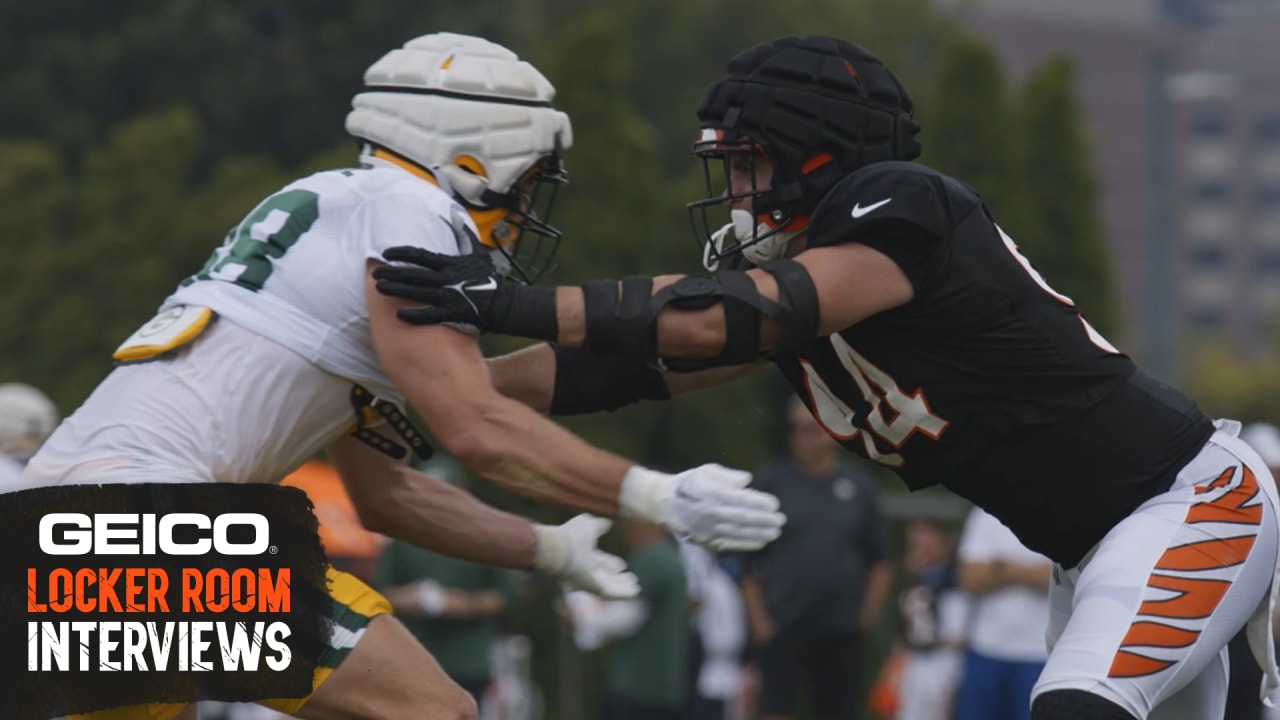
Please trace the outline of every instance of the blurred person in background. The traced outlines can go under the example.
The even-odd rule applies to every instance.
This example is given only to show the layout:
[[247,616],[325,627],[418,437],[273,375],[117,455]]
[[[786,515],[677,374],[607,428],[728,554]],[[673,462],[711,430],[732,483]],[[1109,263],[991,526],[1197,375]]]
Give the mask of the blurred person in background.
[[742,670],[743,655],[747,642],[746,618],[738,582],[729,572],[719,558],[705,547],[681,541],[680,548],[692,611],[689,670],[691,675],[689,705],[686,716],[690,720],[725,720],[742,689],[744,674]]
[[1047,558],[1025,547],[1012,532],[996,518],[979,508],[972,508],[965,522],[957,550],[959,587],[970,597],[970,615],[965,641],[967,646],[961,678],[956,694],[954,720],[1028,720],[1031,716],[1032,690],[1043,669],[1048,653],[1045,634],[1050,621],[1049,587],[1052,565]]
[[898,597],[903,663],[897,694],[896,720],[951,720],[955,694],[963,663],[964,639],[968,608],[966,595],[956,586],[954,548],[951,532],[939,520],[931,518],[912,518],[905,524],[902,566],[907,573],[908,579]]
[[398,540],[392,540],[382,548],[374,583],[388,599],[395,614],[421,643],[430,650],[446,673],[476,699],[484,713],[483,697],[492,679],[491,653],[500,628],[500,618],[517,597],[518,577],[510,570],[471,563],[424,550]]
[[[1230,674],[1225,719],[1230,720],[1261,720],[1264,716],[1269,720],[1280,720],[1280,694],[1271,695],[1272,707],[1266,707],[1260,698],[1258,690],[1263,681],[1263,675],[1253,655],[1247,631],[1242,629],[1232,640],[1228,648],[1230,656]],[[1280,432],[1274,424],[1263,422],[1256,422],[1243,427],[1240,437],[1252,447],[1269,467],[1274,477],[1280,477]],[[1277,617],[1273,617],[1272,634],[1276,633]]]
[[[422,644],[430,650],[446,673],[477,700],[482,717],[485,712],[484,696],[493,678],[492,651],[500,630],[502,616],[516,599],[519,579],[513,571],[468,562],[424,550],[402,541],[392,540],[383,546],[377,558],[373,583],[388,599],[396,615]],[[465,490],[469,484],[464,471],[449,459],[437,456],[424,466],[423,470]]]
[[628,519],[622,525],[627,547],[626,561],[639,580],[640,592],[636,599],[606,600],[581,591],[566,594],[565,605],[577,647],[585,652],[607,647],[602,720],[683,720],[688,717],[688,662],[690,609],[686,575],[676,541],[660,526]]
[[22,489],[22,475],[29,458],[34,454],[52,432],[59,422],[59,415],[55,405],[42,391],[28,384],[12,382],[0,384],[0,493],[12,492]]
[[753,486],[778,497],[788,521],[779,539],[749,558],[741,586],[752,640],[756,644],[761,680],[759,706],[762,717],[779,719],[793,717],[802,692],[806,692],[813,717],[822,720],[842,720],[860,717],[860,689],[865,645],[877,627],[893,577],[874,475],[868,469],[839,458],[840,448],[798,400],[787,404],[789,454],[757,472]]

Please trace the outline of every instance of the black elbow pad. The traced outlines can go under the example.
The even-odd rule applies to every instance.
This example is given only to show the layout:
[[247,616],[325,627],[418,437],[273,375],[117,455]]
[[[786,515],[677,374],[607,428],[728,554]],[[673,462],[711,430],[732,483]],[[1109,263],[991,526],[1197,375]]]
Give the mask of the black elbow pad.
[[660,372],[641,360],[625,357],[603,357],[581,349],[565,347],[553,344],[552,348],[556,357],[555,381],[550,410],[550,415],[572,415],[603,411],[612,411],[644,399],[663,400],[670,398],[670,393]]

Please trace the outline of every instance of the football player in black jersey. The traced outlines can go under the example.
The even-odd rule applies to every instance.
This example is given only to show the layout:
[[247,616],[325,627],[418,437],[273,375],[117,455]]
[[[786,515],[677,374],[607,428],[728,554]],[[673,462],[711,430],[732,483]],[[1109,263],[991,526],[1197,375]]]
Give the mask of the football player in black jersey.
[[[908,91],[876,57],[860,47],[829,37],[785,38],[751,48],[732,59],[699,101],[700,135],[693,149],[707,170],[709,197],[689,205],[711,275],[643,277],[588,282],[579,287],[532,288],[501,278],[481,256],[446,257],[412,249],[391,249],[384,257],[399,265],[378,270],[379,291],[428,304],[398,312],[407,323],[445,323],[550,341],[492,361],[493,380],[503,392],[553,415],[597,411],[733,380],[764,360],[778,366],[826,429],[850,450],[893,469],[915,490],[939,482],[1000,518],[1029,547],[1056,561],[1050,634],[1053,649],[1032,701],[1034,719],[1222,718],[1227,640],[1248,622],[1257,625],[1258,652],[1277,681],[1264,627],[1276,576],[1278,534],[1274,483],[1263,462],[1237,437],[1238,423],[1210,420],[1185,396],[1145,374],[1090,326],[1069,298],[1052,289],[999,226],[977,192],[962,182],[914,162],[921,149]],[[706,212],[728,208],[731,222],[713,233]]]

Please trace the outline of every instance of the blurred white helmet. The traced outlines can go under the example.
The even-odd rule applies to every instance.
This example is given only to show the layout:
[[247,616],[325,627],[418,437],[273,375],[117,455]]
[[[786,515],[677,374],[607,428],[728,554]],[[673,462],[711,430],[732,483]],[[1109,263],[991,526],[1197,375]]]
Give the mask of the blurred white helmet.
[[1268,423],[1253,423],[1244,427],[1239,437],[1250,445],[1268,466],[1272,468],[1280,468],[1280,432],[1275,425]]
[[[375,154],[389,152],[424,169],[468,211],[480,231],[479,241],[507,260],[528,282],[547,267],[561,236],[548,222],[555,186],[565,181],[560,155],[573,143],[569,116],[551,107],[556,89],[539,71],[508,49],[481,38],[451,33],[436,33],[415,38],[375,62],[364,74],[365,91],[355,96],[346,123],[347,132],[374,145]],[[517,248],[522,236],[533,234],[537,247]]]
[[0,454],[24,461],[32,455],[52,432],[60,420],[55,404],[43,393],[30,385],[20,383],[0,383]]

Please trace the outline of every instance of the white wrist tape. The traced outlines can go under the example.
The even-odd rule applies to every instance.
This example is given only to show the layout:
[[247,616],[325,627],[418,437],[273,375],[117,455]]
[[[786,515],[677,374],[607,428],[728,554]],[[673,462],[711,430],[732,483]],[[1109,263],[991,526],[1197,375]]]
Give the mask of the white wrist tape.
[[639,465],[634,465],[625,473],[620,490],[618,500],[621,516],[629,518],[634,518],[666,526],[669,522],[670,500],[674,492],[674,480],[670,475],[648,469]]
[[538,572],[553,577],[559,577],[566,571],[568,562],[569,549],[557,526],[534,524],[533,528],[536,542],[535,548],[534,569]]

